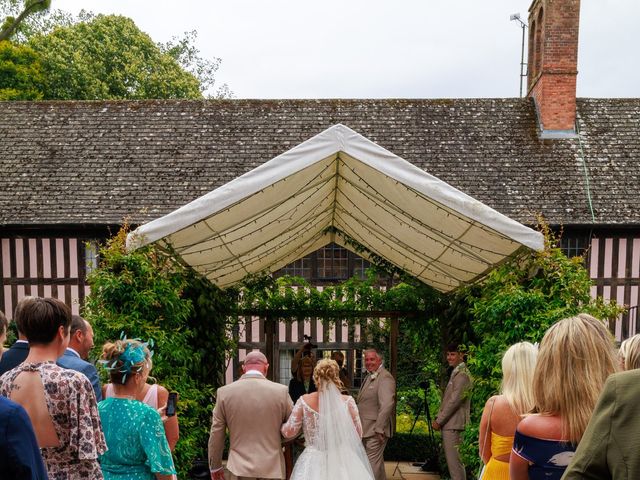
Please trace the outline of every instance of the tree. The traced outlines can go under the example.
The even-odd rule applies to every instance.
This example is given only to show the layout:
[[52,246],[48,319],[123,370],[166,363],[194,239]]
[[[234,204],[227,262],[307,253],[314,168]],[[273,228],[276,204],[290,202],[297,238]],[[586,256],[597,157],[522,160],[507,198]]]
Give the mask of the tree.
[[199,81],[194,75],[184,70],[174,57],[164,51],[146,34],[139,30],[132,20],[123,16],[99,15],[88,20],[68,26],[56,27],[51,33],[34,35],[28,41],[28,45],[40,56],[44,78],[43,90],[45,99],[83,100],[114,99],[202,98]]
[[[3,23],[0,27],[0,42],[4,40],[8,40],[13,34],[17,33],[20,28],[28,17],[39,12],[45,11],[49,9],[52,0],[25,0],[20,13],[15,17],[10,14],[7,15]],[[18,6],[18,2],[14,0],[9,0],[7,7],[3,6],[3,10],[8,12],[15,11]]]
[[0,101],[9,100],[40,100],[43,96],[42,90],[43,80],[41,67],[38,55],[30,48],[25,46],[15,45],[8,41],[0,41]]
[[171,41],[164,44],[160,43],[158,44],[161,50],[172,57],[187,71],[194,75],[200,81],[200,89],[203,94],[207,92],[207,97],[212,98],[228,98],[232,97],[232,93],[228,86],[224,84],[219,87],[214,91],[216,80],[215,75],[221,63],[221,58],[214,58],[213,60],[202,58],[199,51],[195,46],[195,42],[197,38],[197,32],[195,31],[185,32],[182,37],[174,37]]

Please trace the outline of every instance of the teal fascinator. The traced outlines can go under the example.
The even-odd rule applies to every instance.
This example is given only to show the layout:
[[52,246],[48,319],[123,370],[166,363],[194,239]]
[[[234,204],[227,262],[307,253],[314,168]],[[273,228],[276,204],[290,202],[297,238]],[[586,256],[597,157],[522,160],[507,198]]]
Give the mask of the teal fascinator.
[[147,359],[153,357],[153,349],[154,343],[152,338],[147,342],[143,342],[139,339],[127,339],[123,332],[120,339],[126,344],[124,350],[115,360],[101,360],[100,362],[107,371],[111,372],[115,371],[122,374],[122,384],[126,383],[126,379],[132,372],[137,373],[141,371]]

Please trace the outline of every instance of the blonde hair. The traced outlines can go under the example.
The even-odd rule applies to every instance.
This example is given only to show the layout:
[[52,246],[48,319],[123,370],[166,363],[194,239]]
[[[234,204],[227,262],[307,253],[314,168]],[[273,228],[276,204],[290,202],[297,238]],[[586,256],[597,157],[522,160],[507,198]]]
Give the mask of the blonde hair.
[[[127,340],[116,340],[114,343],[108,342],[104,344],[102,352],[102,363],[109,372],[111,383],[126,384],[133,376],[133,374],[142,373],[149,370],[151,366],[151,354],[148,348],[139,341],[126,339]],[[141,348],[143,353],[143,358],[139,361],[127,364],[126,359],[123,358],[123,353],[129,349],[137,350]]]
[[640,368],[640,334],[636,334],[626,340],[621,344],[620,351],[623,361],[623,366],[624,370],[632,370]]
[[502,369],[503,375],[501,387],[501,392],[505,397],[513,411],[518,415],[522,415],[531,411],[535,405],[533,393],[533,381],[538,352],[537,347],[528,342],[521,342],[513,345],[506,351],[502,359]]
[[575,445],[579,442],[585,430],[601,391],[608,376],[617,370],[617,361],[612,335],[601,321],[587,314],[579,315],[561,320],[549,328],[545,334],[540,346],[533,384],[533,390],[537,412],[543,415],[558,415],[562,422],[562,437]]
[[339,391],[343,391],[344,386],[339,376],[339,366],[334,360],[326,358],[319,361],[316,365],[313,374],[313,379],[318,391],[323,390],[330,383],[335,384]]

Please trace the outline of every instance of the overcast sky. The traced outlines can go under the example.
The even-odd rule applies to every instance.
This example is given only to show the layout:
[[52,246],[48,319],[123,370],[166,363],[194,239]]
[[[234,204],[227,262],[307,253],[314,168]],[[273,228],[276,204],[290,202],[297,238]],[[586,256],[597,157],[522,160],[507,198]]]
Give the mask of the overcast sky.
[[[128,16],[156,41],[166,41],[186,31],[197,30],[197,45],[204,57],[223,59],[218,75],[219,83],[227,83],[236,98],[421,98],[514,97],[519,95],[519,74],[521,31],[517,23],[509,20],[510,14],[519,13],[526,22],[530,0],[268,0],[58,0],[53,0],[51,6],[76,14],[83,8],[94,13],[115,13]],[[638,61],[640,0],[581,0],[578,95],[584,97],[640,97],[640,65]]]

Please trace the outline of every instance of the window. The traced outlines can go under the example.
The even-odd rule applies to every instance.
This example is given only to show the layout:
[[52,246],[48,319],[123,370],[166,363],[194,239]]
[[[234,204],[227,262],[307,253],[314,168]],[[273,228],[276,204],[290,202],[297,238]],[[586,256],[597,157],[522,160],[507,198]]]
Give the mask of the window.
[[279,372],[278,380],[280,384],[288,385],[292,377],[291,370],[291,362],[295,353],[293,350],[279,350]]
[[284,267],[275,273],[275,277],[283,275],[299,276],[313,284],[325,284],[349,279],[353,276],[357,276],[364,279],[366,275],[366,271],[371,263],[348,250],[336,244],[332,243],[309,255],[299,259]]
[[85,241],[85,255],[86,275],[88,275],[97,268],[99,260],[99,249],[100,245],[98,240],[93,239]]
[[561,237],[560,247],[563,252],[566,256],[570,258],[583,255],[589,246],[589,241],[588,237],[579,236],[575,237]]
[[318,265],[317,276],[320,279],[345,279],[349,278],[348,271],[348,252],[347,250],[333,243],[326,246],[316,252],[317,256],[317,267]]
[[308,280],[311,279],[312,273],[312,259],[310,255],[299,259],[281,269],[281,274],[286,275],[294,276],[298,276]]

